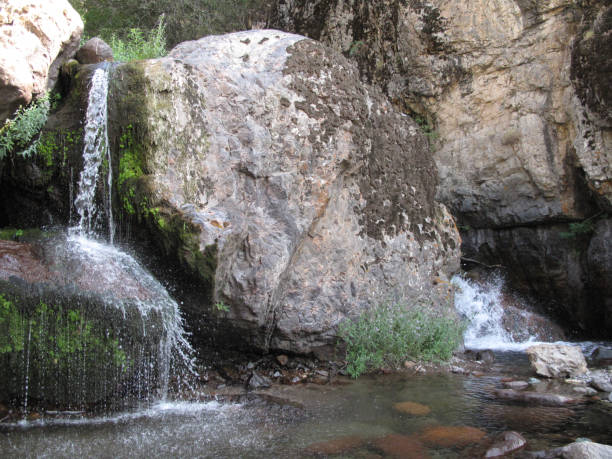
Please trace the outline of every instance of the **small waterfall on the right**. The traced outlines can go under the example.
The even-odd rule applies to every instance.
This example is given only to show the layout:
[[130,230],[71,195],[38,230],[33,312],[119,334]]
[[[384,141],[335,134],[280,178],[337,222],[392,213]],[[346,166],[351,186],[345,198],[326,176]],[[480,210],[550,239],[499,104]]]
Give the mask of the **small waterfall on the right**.
[[520,351],[537,342],[548,341],[555,341],[563,339],[563,334],[560,328],[547,318],[530,311],[522,305],[510,304],[505,300],[503,292],[504,282],[501,277],[493,277],[483,282],[476,282],[457,275],[453,277],[452,282],[456,286],[455,301],[455,309],[469,322],[464,337],[465,347],[472,349],[487,349]]

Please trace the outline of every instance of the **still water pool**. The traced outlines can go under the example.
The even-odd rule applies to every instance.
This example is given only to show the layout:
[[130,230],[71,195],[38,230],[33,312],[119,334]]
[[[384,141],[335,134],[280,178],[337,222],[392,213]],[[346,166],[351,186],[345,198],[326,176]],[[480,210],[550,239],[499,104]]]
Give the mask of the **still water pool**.
[[[497,400],[492,393],[493,389],[502,387],[502,378],[508,376],[526,379],[530,376],[524,353],[498,353],[495,364],[482,376],[452,374],[432,375],[391,375],[361,378],[357,381],[325,386],[288,386],[275,389],[273,397],[253,397],[240,403],[198,402],[165,402],[128,413],[92,419],[69,417],[0,425],[0,450],[3,457],[226,457],[230,458],[307,457],[316,452],[327,452],[330,457],[482,457],[488,441],[501,432],[514,429],[529,441],[525,449],[534,451],[565,445],[583,436],[599,443],[612,444],[612,406],[611,402],[591,400],[569,407],[531,406]],[[405,400],[429,407],[428,412],[416,415],[398,411],[394,405]],[[543,381],[536,390],[569,390],[565,388],[551,388]],[[474,429],[445,429],[460,426]]]

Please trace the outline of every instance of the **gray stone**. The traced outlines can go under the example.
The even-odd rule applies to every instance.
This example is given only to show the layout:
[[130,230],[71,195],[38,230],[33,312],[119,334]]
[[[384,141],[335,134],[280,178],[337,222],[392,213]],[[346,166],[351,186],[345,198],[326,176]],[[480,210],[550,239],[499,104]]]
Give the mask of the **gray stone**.
[[499,438],[487,451],[484,457],[500,457],[511,453],[517,451],[525,446],[527,442],[518,432],[512,431],[502,433]]
[[578,376],[587,373],[587,368],[586,361],[579,347],[560,344],[538,344],[525,349],[531,365],[538,375],[553,378]]
[[[177,45],[166,58],[120,65],[114,69],[113,91],[109,103],[110,118],[115,121],[110,134],[116,141],[129,129],[146,134],[137,148],[143,152],[146,174],[123,184],[118,192],[138,211],[140,220],[168,258],[175,261],[186,273],[198,279],[202,294],[209,293],[214,303],[222,300],[229,310],[215,317],[220,338],[229,337],[228,344],[299,353],[333,354],[339,324],[389,297],[410,305],[423,300],[440,313],[454,316],[449,275],[459,268],[459,237],[448,211],[434,200],[437,176],[425,136],[411,119],[393,108],[381,92],[360,82],[358,70],[344,56],[306,38],[267,29],[206,38]],[[201,328],[210,327],[210,304],[185,300],[187,320],[201,320]],[[119,165],[123,151],[118,151],[115,160]]]
[[610,371],[606,370],[596,370],[590,372],[591,379],[590,383],[592,387],[593,387],[599,391],[606,392],[612,392],[612,386],[611,375]]
[[26,2],[15,0],[4,0],[0,12],[0,126],[21,105],[27,105],[35,96],[44,94],[55,85],[61,65],[73,56],[78,47],[83,28],[83,21],[67,0],[59,0],[52,2],[45,0],[34,0]]
[[561,448],[561,453],[560,457],[564,459],[612,459],[612,446],[597,443],[589,441],[583,441],[579,442],[576,442]]
[[82,64],[94,64],[106,61],[112,62],[114,60],[112,48],[99,37],[93,37],[86,42],[76,53],[75,57],[78,62]]
[[254,390],[271,387],[272,383],[270,379],[264,376],[257,373],[258,372],[253,372],[249,380],[248,385],[249,389]]
[[573,388],[573,391],[577,393],[583,394],[589,396],[595,395],[597,394],[597,390],[593,389],[594,388],[578,386]]
[[527,389],[525,388],[529,387],[529,383],[525,381],[510,381],[508,382],[504,382],[504,386],[505,386],[511,389],[520,390]]

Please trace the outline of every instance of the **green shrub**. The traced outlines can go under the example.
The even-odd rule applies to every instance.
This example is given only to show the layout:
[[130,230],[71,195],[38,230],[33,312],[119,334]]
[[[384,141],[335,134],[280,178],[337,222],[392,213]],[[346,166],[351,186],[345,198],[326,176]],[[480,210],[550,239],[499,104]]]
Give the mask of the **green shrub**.
[[22,156],[28,156],[38,148],[39,134],[47,119],[51,104],[49,95],[47,94],[32,102],[28,107],[20,107],[13,118],[6,121],[4,125],[0,130],[0,161],[7,155],[15,151]]
[[110,41],[110,45],[113,50],[113,55],[116,61],[127,62],[135,60],[148,59],[162,57],[167,54],[166,43],[166,33],[163,15],[159,20],[157,27],[145,33],[140,28],[131,28],[124,40],[113,34]]
[[452,352],[461,342],[465,327],[464,323],[451,317],[439,316],[422,304],[409,309],[397,304],[385,304],[373,308],[354,320],[346,321],[340,325],[339,335],[347,345],[346,357],[348,373],[355,378],[364,372],[389,365],[396,368],[407,359],[431,361],[446,361],[452,356]]

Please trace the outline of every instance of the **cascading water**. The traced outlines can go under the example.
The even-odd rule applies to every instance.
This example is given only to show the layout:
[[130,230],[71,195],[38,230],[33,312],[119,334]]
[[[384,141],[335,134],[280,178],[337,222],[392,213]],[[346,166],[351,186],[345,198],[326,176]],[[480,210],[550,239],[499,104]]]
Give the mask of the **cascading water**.
[[[60,409],[107,409],[125,408],[142,400],[152,401],[166,398],[171,373],[177,376],[177,382],[187,384],[194,375],[193,351],[187,339],[178,305],[159,282],[148,273],[135,259],[112,244],[114,230],[112,222],[110,192],[112,188],[111,165],[107,128],[108,67],[97,68],[92,76],[84,139],[83,166],[74,203],[80,218],[77,225],[69,230],[67,235],[55,235],[37,242],[39,252],[44,254],[39,269],[44,275],[45,282],[12,291],[1,292],[0,303],[5,310],[4,321],[9,321],[6,343],[0,342],[6,348],[0,356],[6,371],[0,373],[0,395],[3,401],[20,402],[26,411],[33,405],[51,406]],[[96,202],[96,190],[100,185],[108,187],[104,203],[106,210],[98,209]],[[98,230],[108,231],[109,243],[94,239]],[[108,181],[104,185],[102,172],[108,173]],[[106,215],[107,223],[102,222],[102,215]]]
[[[96,281],[103,290],[124,279],[137,279],[139,283],[131,285],[121,282],[121,296],[129,299],[128,304],[137,309],[142,319],[142,334],[147,335],[147,318],[154,314],[160,317],[159,326],[163,327],[158,344],[157,373],[161,399],[166,397],[171,366],[181,367],[189,374],[194,374],[192,357],[193,351],[185,336],[182,319],[178,306],[159,282],[146,272],[134,258],[113,246],[114,228],[112,213],[112,167],[108,136],[108,109],[107,104],[109,80],[109,66],[95,69],[91,82],[85,128],[83,158],[84,165],[80,176],[78,193],[75,199],[75,206],[80,216],[79,224],[67,241],[73,255],[77,254],[87,264],[97,271]],[[101,166],[106,159],[107,193],[105,203],[110,246],[87,238],[95,234],[96,221],[99,212],[95,202],[95,196]],[[117,300],[115,291],[113,296],[105,300],[108,306],[122,309],[125,317],[126,302]]]
[[107,99],[109,79],[109,72],[108,65],[95,70],[91,79],[91,86],[89,94],[84,133],[83,166],[79,181],[78,194],[75,199],[74,204],[80,217],[78,228],[80,234],[92,236],[95,232],[98,216],[98,211],[95,201],[95,196],[100,167],[106,159],[108,182],[108,191],[105,200],[105,206],[110,243],[113,244],[114,234],[114,227],[112,216],[111,194],[112,190],[112,173],[108,134],[108,116]]

